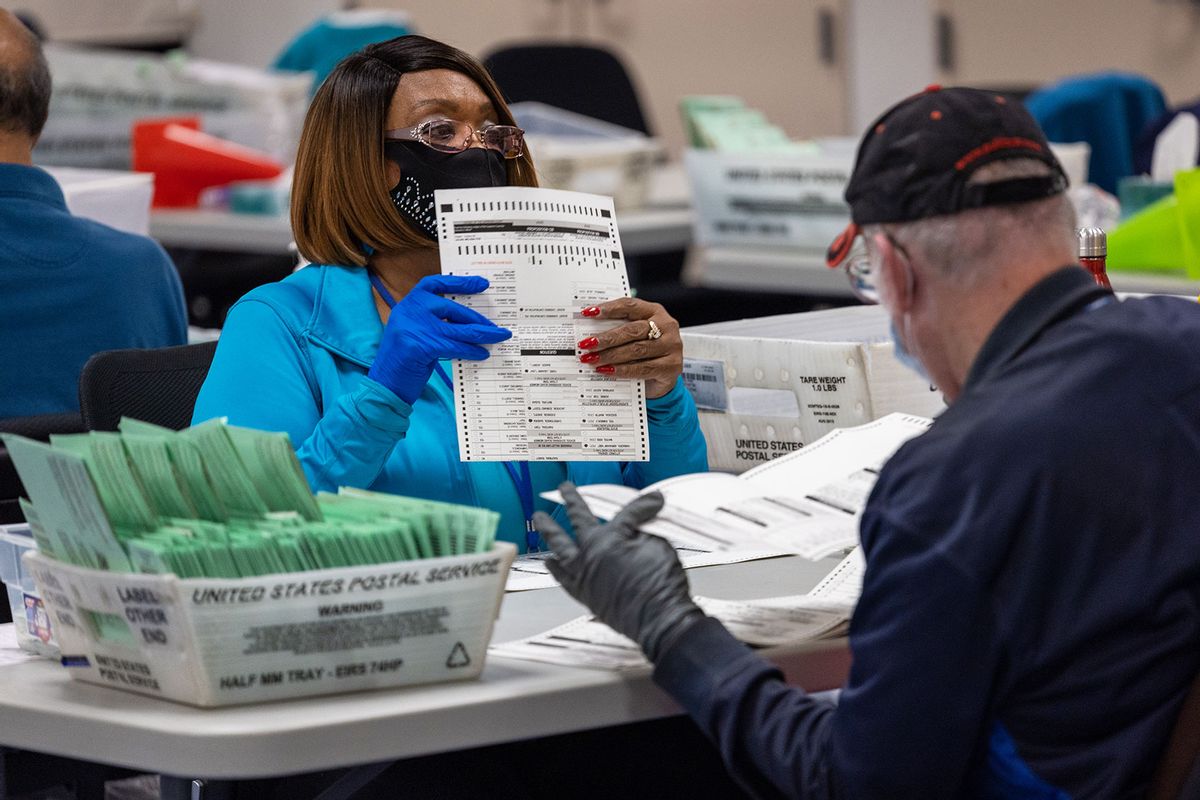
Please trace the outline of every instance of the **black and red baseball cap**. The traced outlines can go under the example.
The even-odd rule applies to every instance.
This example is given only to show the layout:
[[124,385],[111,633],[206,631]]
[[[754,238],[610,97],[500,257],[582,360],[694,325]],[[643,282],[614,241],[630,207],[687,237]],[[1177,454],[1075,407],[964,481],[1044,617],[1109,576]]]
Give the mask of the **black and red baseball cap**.
[[[1033,201],[1059,194],[1067,188],[1067,177],[1037,123],[1022,104],[994,92],[962,87],[948,88],[931,86],[892,107],[870,125],[858,149],[855,166],[844,195],[851,210],[851,224],[830,244],[825,261],[830,268],[839,266],[847,256],[863,225],[912,221],[986,206]],[[1049,175],[967,185],[972,174],[986,164],[1012,158],[1037,159],[1052,168]]]

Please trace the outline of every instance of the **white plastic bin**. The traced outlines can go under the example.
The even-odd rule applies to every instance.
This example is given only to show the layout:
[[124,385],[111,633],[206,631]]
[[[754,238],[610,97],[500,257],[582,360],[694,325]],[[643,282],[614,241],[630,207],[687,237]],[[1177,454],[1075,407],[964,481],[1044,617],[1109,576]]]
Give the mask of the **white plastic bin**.
[[75,679],[199,706],[218,706],[477,677],[480,673],[516,548],[499,542],[487,553],[236,579],[180,579],[173,575],[116,573],[68,565],[35,552],[25,557],[25,564],[41,588],[63,651],[62,661]]
[[651,167],[664,157],[664,149],[659,141],[640,132],[537,102],[520,102],[510,106],[516,122],[526,133],[526,139],[537,168],[541,186],[611,196],[618,210],[637,208],[645,204],[649,192]]
[[860,306],[719,323],[687,328],[682,331],[684,354],[683,380],[699,406],[700,425],[707,442],[709,467],[714,470],[741,472],[810,444],[835,428],[857,426],[897,411],[931,418],[944,409],[941,394],[894,358],[886,314],[881,306]]

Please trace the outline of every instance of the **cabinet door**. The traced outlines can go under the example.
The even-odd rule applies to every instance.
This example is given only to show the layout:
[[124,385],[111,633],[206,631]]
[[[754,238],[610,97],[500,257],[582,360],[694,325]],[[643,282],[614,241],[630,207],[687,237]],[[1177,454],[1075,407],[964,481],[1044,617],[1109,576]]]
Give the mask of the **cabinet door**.
[[1157,0],[985,0],[937,0],[937,6],[950,22],[953,42],[953,69],[942,71],[942,79],[948,83],[1031,89],[1064,76],[1111,69],[1139,72],[1156,81],[1173,104],[1189,101],[1200,94],[1200,47],[1196,46],[1200,22],[1200,8],[1194,3],[1174,3]]
[[[409,12],[418,30],[479,55],[513,41],[545,40],[594,42],[614,50],[632,73],[651,127],[678,154],[685,142],[678,110],[679,98],[691,94],[737,94],[794,137],[842,134],[846,126],[842,0],[756,0],[752,4],[715,0],[521,0],[491,3],[474,0],[374,0],[371,5],[402,7]],[[820,13],[829,15],[832,53],[822,51]]]
[[683,147],[684,137],[678,109],[680,97],[693,94],[727,94],[741,96],[748,106],[759,109],[794,138],[843,134],[846,130],[846,92],[843,0],[756,0],[752,4],[723,0],[656,0],[652,3],[635,0],[592,0],[594,14],[589,34],[617,50],[634,72],[653,127],[676,153]]

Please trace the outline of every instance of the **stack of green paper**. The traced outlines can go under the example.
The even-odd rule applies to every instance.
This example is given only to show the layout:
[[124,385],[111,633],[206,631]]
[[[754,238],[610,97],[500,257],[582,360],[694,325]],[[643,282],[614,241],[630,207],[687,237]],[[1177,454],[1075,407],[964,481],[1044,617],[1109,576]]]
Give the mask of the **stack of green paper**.
[[177,575],[182,578],[232,578],[374,564],[489,551],[493,545],[500,514],[489,510],[356,490],[313,496],[286,434],[236,428],[216,419],[180,432],[128,419],[121,421],[120,433],[93,433],[53,437],[51,447],[16,436],[4,437],[34,504],[22,504],[40,548],[55,559],[96,569]]
[[764,151],[815,151],[816,147],[810,143],[792,141],[782,129],[770,123],[762,112],[745,107],[740,98],[721,96],[690,96],[681,100],[681,110],[691,146],[700,149],[710,149],[729,152]]

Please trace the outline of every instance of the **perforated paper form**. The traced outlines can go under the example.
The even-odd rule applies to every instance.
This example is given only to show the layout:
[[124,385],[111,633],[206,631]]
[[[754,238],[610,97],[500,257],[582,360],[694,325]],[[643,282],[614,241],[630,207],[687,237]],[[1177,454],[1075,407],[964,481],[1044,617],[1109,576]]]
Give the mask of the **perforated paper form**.
[[572,192],[522,187],[437,191],[438,225],[442,274],[483,276],[491,285],[483,294],[451,297],[514,332],[513,339],[491,346],[491,357],[483,361],[455,361],[453,373],[460,455],[463,461],[521,460],[526,461],[647,461],[649,450],[644,382],[603,376],[579,361],[578,341],[624,323],[583,317],[581,310],[629,294],[629,284],[611,198]]

